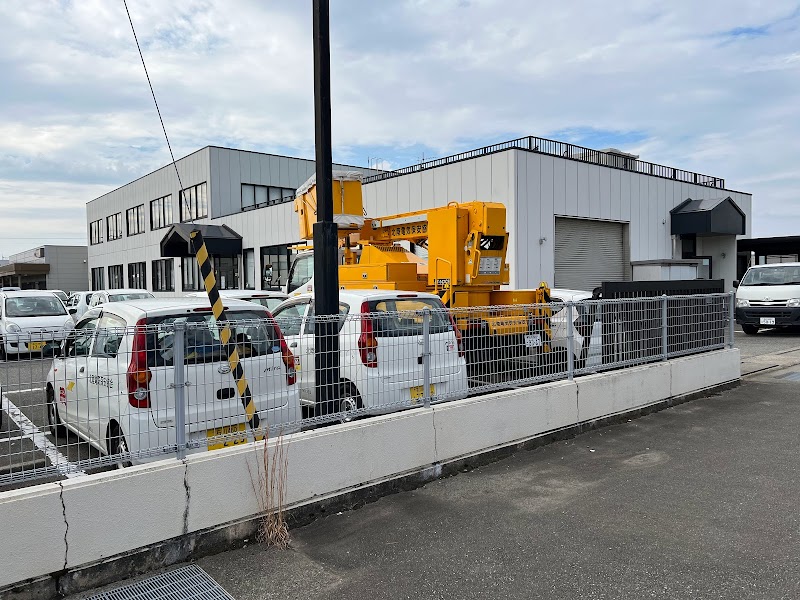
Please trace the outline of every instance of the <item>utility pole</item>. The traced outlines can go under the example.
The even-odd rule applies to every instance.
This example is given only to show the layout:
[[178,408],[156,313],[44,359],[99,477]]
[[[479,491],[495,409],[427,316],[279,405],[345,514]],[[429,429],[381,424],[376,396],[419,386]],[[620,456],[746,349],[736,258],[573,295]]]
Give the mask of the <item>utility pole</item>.
[[327,414],[338,411],[339,383],[339,363],[338,314],[338,245],[337,226],[333,219],[333,181],[331,127],[329,0],[313,0],[314,81],[316,156],[317,220],[313,227],[314,255],[314,277],[315,313],[317,320],[315,326],[315,371],[317,414]]

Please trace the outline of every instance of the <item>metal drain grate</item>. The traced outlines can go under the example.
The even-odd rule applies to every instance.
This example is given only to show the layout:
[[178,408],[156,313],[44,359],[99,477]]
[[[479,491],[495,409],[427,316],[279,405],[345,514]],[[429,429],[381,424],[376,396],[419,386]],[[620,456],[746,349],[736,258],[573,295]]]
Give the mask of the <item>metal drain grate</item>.
[[125,585],[115,589],[89,597],[85,600],[231,600],[235,600],[222,587],[201,568],[195,565],[191,565],[154,576],[132,584]]
[[796,381],[800,382],[800,372],[798,372],[792,371],[780,377],[782,379],[792,381]]

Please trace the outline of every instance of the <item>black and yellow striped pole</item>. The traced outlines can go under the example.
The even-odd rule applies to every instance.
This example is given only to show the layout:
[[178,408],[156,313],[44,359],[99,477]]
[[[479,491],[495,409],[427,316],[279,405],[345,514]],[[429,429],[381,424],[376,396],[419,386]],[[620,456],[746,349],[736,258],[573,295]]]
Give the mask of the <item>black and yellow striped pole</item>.
[[[251,392],[240,361],[237,345],[231,342],[231,332],[217,285],[211,262],[202,234],[199,230],[195,230],[190,233],[191,243],[211,306],[212,312],[218,324],[221,324],[220,337],[240,397],[244,408],[248,424],[253,431],[258,430],[260,423],[259,416],[256,411]],[[255,439],[259,439],[263,436],[258,435]]]

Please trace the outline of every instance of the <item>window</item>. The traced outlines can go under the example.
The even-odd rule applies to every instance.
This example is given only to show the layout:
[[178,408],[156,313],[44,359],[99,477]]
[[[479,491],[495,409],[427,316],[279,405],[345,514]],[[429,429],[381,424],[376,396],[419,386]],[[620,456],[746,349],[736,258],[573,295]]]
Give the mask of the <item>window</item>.
[[314,255],[310,253],[304,255],[298,256],[295,260],[292,266],[288,277],[287,290],[289,292],[295,291],[304,285],[312,279],[314,275]]
[[104,267],[91,268],[91,285],[93,291],[103,290],[105,288],[104,283]]
[[181,221],[191,221],[208,216],[208,204],[206,182],[183,190],[181,194],[180,209]]
[[255,275],[256,273],[254,249],[245,249],[243,254],[244,272],[244,289],[255,289]]
[[126,211],[127,235],[130,236],[137,235],[145,232],[145,221],[144,204],[131,208]]
[[219,290],[235,289],[239,289],[239,261],[238,257],[218,257],[213,257],[213,261],[214,273]]
[[128,287],[136,289],[146,289],[146,262],[137,262],[128,264]]
[[275,320],[284,336],[289,336],[300,335],[302,324],[302,320],[306,311],[309,301],[302,301],[296,303],[284,306],[281,310],[275,312],[274,315]]
[[[239,261],[238,256],[234,257],[222,257],[214,255],[210,257],[212,267],[215,277],[218,289],[222,290],[235,289],[239,289]],[[199,267],[194,257],[184,257],[182,260],[182,277],[183,291],[205,291],[205,286],[200,271]]]
[[193,257],[183,257],[181,266],[182,276],[182,287],[183,291],[201,291],[205,289],[203,285],[196,259]]
[[151,230],[169,227],[173,221],[171,194],[150,202],[150,210]]
[[118,350],[126,331],[126,322],[120,318],[105,312],[100,319],[92,355],[97,356],[113,358],[117,356]]
[[273,186],[268,186],[248,184],[242,184],[241,189],[242,201],[241,205],[243,210],[248,210],[257,207],[273,205],[294,201],[295,196],[295,190],[290,188],[285,188]]
[[90,223],[89,230],[90,235],[89,236],[91,245],[95,245],[103,242],[102,220],[97,220]]
[[422,336],[423,322],[422,310],[427,308],[431,310],[430,332],[438,334],[453,331],[453,326],[439,299],[416,298],[412,299],[389,299],[369,302],[369,308],[373,331],[376,337]]
[[287,281],[290,263],[291,253],[287,244],[280,246],[273,246],[263,247],[260,249],[261,257],[261,267],[262,289],[279,289]]
[[108,271],[109,289],[118,289],[124,287],[123,270],[123,265],[112,265],[108,267]]
[[174,291],[173,258],[157,260],[152,262],[152,291]]
[[107,217],[107,238],[109,241],[121,238],[123,234],[122,229],[122,213],[117,213]]
[[82,319],[68,335],[65,341],[64,350],[64,357],[88,356],[90,350],[99,318],[97,314],[93,314]]

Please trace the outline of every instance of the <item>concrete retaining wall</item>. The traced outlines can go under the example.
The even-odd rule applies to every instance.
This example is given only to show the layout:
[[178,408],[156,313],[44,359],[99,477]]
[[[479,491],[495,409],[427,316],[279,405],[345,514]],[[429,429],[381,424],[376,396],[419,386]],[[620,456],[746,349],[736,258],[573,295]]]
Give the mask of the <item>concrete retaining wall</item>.
[[[735,348],[617,371],[482,396],[292,435],[283,440],[288,453],[287,505],[297,506],[413,473],[424,472],[426,477],[436,477],[442,464],[525,441],[550,432],[653,405],[668,399],[695,393],[739,379],[740,353]],[[183,461],[172,460],[0,493],[0,529],[3,533],[4,560],[0,575],[0,597],[4,587],[31,578],[59,574],[169,539],[250,518],[261,510],[252,482],[257,482],[263,444],[192,455]]]

